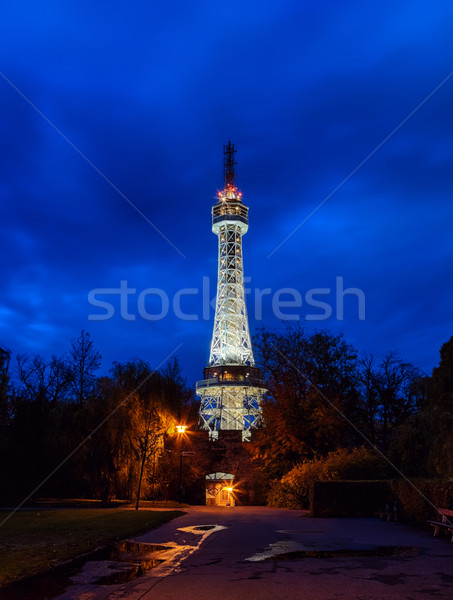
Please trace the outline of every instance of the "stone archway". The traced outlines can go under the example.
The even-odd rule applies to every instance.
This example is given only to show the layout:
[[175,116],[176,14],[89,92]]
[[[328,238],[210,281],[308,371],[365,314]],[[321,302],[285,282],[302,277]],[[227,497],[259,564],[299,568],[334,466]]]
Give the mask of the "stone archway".
[[234,475],[228,473],[218,472],[207,474],[206,477],[206,506],[235,506],[234,489]]

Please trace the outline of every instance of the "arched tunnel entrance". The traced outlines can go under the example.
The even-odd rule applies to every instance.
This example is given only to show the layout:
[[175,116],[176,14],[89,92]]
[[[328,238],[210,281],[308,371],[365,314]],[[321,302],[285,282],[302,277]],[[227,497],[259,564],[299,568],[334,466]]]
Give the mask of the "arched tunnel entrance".
[[235,506],[234,487],[234,475],[228,473],[218,472],[207,474],[206,477],[206,506]]

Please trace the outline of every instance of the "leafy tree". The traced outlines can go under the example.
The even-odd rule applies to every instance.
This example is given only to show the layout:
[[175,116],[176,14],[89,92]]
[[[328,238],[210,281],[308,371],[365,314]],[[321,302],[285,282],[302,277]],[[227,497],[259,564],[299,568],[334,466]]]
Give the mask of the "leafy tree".
[[162,381],[162,394],[164,399],[165,407],[171,412],[178,422],[185,420],[188,407],[194,398],[194,394],[193,390],[188,388],[186,380],[182,375],[178,359],[174,357],[161,369]]
[[97,492],[107,498],[113,495],[130,498],[137,491],[136,498],[138,502],[145,483],[144,496],[148,491],[149,470],[152,465],[154,473],[158,472],[163,455],[162,444],[166,433],[176,421],[181,412],[187,393],[183,380],[178,377],[179,370],[156,372],[144,361],[135,360],[125,363],[114,363],[108,378],[103,378],[98,400],[92,410],[98,420],[102,419],[106,422],[95,434],[89,448],[89,456],[90,468],[97,472],[90,471],[90,479],[97,480]]
[[440,362],[438,367],[434,368],[429,391],[427,406],[423,414],[426,422],[430,423],[431,434],[428,439],[429,449],[427,468],[430,474],[444,478],[453,477],[453,438],[452,434],[453,428],[453,337],[440,348]]
[[393,431],[392,439],[390,443],[388,454],[390,460],[394,464],[408,477],[429,477],[433,475],[433,471],[428,469],[428,459],[430,452],[432,441],[436,435],[436,425],[429,413],[424,412],[417,412],[401,425]]
[[449,341],[443,344],[440,351],[440,362],[438,367],[434,368],[432,376],[432,384],[430,392],[430,404],[432,408],[437,408],[442,411],[449,414],[453,413],[453,336]]
[[254,433],[251,450],[256,460],[260,460],[268,477],[279,477],[301,460],[329,452],[342,444],[353,444],[354,432],[345,419],[355,420],[358,409],[359,398],[356,387],[357,371],[356,351],[340,336],[323,331],[308,335],[299,327],[292,327],[280,334],[261,331],[255,342],[258,362],[269,382],[269,398],[263,405],[263,427]]
[[154,385],[141,393],[136,394],[129,405],[130,441],[139,466],[139,473],[135,508],[138,509],[145,468],[149,468],[152,458],[154,468],[162,449],[164,436],[174,425],[174,417],[162,405],[160,396],[162,381],[160,377],[154,379]]

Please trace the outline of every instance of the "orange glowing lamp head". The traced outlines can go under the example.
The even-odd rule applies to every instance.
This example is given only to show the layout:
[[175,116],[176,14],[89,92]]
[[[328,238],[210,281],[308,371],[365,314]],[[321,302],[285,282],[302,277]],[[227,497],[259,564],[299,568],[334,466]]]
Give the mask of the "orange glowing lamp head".
[[187,426],[185,425],[177,425],[176,428],[178,435],[180,434],[184,434],[187,428]]

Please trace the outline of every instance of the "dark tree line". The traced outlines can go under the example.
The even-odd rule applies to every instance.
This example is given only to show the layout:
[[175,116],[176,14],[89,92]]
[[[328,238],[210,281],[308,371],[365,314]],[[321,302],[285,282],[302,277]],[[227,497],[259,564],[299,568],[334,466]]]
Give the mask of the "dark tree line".
[[40,356],[17,355],[15,368],[9,351],[0,348],[0,474],[1,480],[0,501],[7,503],[20,502],[32,493],[32,498],[39,496],[98,498],[104,500],[115,498],[135,500],[138,495],[163,499],[177,497],[178,452],[172,449],[175,444],[175,425],[181,422],[196,422],[197,417],[192,393],[187,387],[176,358],[160,371],[153,371],[149,364],[140,360],[113,364],[109,376],[97,377],[101,357],[88,333],[82,331],[79,337],[73,340],[67,355],[46,360]]
[[[88,333],[82,331],[79,337],[73,340],[67,355],[46,360],[39,356],[12,355],[0,347],[0,500],[10,504],[20,502],[29,495],[110,499],[174,499],[178,498],[179,442],[175,430],[176,423],[190,423],[194,432],[198,418],[197,402],[182,376],[176,359],[157,372],[142,360],[113,364],[108,376],[98,377],[101,358]],[[262,424],[254,432],[249,448],[267,483],[280,480],[298,466],[314,461],[319,468],[325,456],[327,466],[363,446],[380,451],[407,476],[448,478],[453,476],[453,338],[442,346],[439,366],[428,377],[393,351],[378,360],[371,355],[360,355],[342,336],[326,331],[308,333],[298,326],[276,333],[261,331],[255,339],[255,356],[268,382],[269,393],[264,403]],[[206,472],[202,452],[185,465],[186,484],[202,480]]]
[[379,360],[370,355],[361,355],[339,335],[323,330],[310,335],[300,327],[292,327],[282,332],[274,333],[262,330],[255,338],[256,357],[269,383],[269,395],[264,404],[262,427],[255,432],[251,446],[252,453],[268,479],[280,479],[296,465],[321,458],[338,449],[352,449],[362,446],[378,449],[406,474],[424,477],[451,477],[453,469],[453,338],[442,347],[440,364],[429,378],[411,363],[405,362],[396,352],[390,352]]

